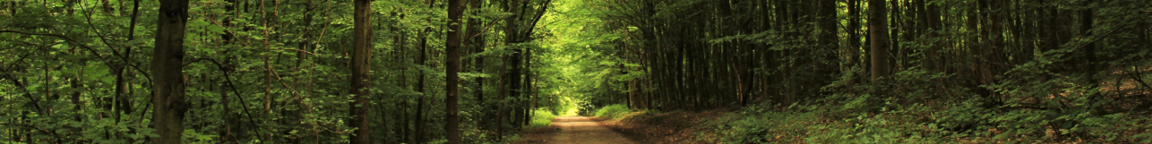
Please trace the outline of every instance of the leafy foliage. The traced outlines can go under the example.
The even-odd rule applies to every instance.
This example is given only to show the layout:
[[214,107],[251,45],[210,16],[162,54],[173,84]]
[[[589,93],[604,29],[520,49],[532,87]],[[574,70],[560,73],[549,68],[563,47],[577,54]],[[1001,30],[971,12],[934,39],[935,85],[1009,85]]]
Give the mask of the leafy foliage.
[[613,104],[615,105],[611,105],[603,107],[596,111],[594,116],[596,117],[608,119],[617,119],[624,115],[632,112],[632,110],[629,110],[626,106],[618,104]]

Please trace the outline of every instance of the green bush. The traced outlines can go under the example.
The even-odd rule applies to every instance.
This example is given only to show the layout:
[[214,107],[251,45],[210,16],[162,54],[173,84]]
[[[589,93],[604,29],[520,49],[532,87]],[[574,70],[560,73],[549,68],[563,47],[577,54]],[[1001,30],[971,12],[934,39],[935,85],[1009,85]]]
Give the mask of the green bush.
[[557,117],[550,109],[546,108],[539,108],[533,112],[532,118],[530,122],[529,126],[525,127],[525,129],[533,129],[542,127],[546,127],[551,125],[551,120]]
[[631,112],[625,105],[619,104],[616,104],[612,105],[606,106],[596,111],[594,116],[596,117],[610,119],[614,119],[619,117],[626,113]]
[[[720,136],[719,143],[929,143],[944,141],[939,134],[931,132],[939,129],[927,123],[914,122],[915,118],[909,117],[903,117],[911,113],[919,112],[920,108],[908,108],[915,111],[894,111],[881,108],[882,113],[851,113],[843,114],[834,110],[843,109],[836,107],[807,105],[794,105],[782,111],[766,108],[772,106],[754,106],[724,116],[706,125],[712,126]],[[832,113],[837,113],[835,117]]]

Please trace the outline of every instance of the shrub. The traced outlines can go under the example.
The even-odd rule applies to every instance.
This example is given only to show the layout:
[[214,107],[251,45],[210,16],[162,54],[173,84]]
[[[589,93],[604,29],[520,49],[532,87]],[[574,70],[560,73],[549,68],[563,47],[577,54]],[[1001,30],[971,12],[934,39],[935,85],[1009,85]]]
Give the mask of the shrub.
[[533,115],[531,120],[529,126],[525,127],[525,129],[532,129],[544,127],[547,127],[551,125],[551,120],[557,117],[550,109],[546,108],[539,108],[533,112]]
[[596,111],[594,116],[596,117],[610,119],[614,119],[619,117],[626,113],[631,112],[625,105],[617,104],[613,104],[615,105],[610,105],[602,108]]

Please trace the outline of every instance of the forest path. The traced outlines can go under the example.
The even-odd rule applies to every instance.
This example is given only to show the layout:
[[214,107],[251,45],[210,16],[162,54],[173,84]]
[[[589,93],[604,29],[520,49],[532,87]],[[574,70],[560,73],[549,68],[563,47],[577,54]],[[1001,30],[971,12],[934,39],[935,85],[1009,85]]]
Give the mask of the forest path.
[[635,144],[636,142],[627,138],[622,134],[616,132],[601,124],[600,125],[600,120],[590,117],[576,116],[567,116],[563,117],[558,117],[553,120],[553,124],[560,129],[556,131],[551,139],[544,142],[546,143],[555,144]]

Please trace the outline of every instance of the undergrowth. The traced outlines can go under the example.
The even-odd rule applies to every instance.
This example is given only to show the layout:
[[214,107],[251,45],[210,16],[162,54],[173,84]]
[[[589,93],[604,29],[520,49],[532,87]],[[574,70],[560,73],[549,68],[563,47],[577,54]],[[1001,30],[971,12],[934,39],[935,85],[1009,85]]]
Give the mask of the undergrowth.
[[551,110],[552,109],[544,108],[539,108],[533,112],[531,121],[530,121],[528,126],[524,127],[525,130],[530,130],[545,127],[551,126],[552,124],[552,120],[556,117],[557,117],[556,113]]
[[599,118],[610,119],[618,119],[627,114],[634,111],[628,109],[625,105],[619,104],[614,104],[612,105],[606,106],[601,108],[595,112],[594,116]]
[[[702,126],[713,128],[720,137],[716,143],[1085,143],[1152,143],[1150,119],[1146,110],[1117,110],[1110,99],[1089,99],[1101,92],[1088,87],[1073,85],[1062,85],[1074,80],[1055,78],[1037,82],[1025,81],[1001,81],[1008,84],[984,86],[995,90],[993,96],[984,96],[972,90],[932,82],[948,76],[942,74],[913,70],[897,73],[894,79],[888,79],[877,85],[832,85],[825,88],[829,95],[806,103],[778,104],[764,103],[735,111]],[[1027,88],[1014,83],[1029,83]],[[884,93],[872,92],[877,90],[888,91]]]

